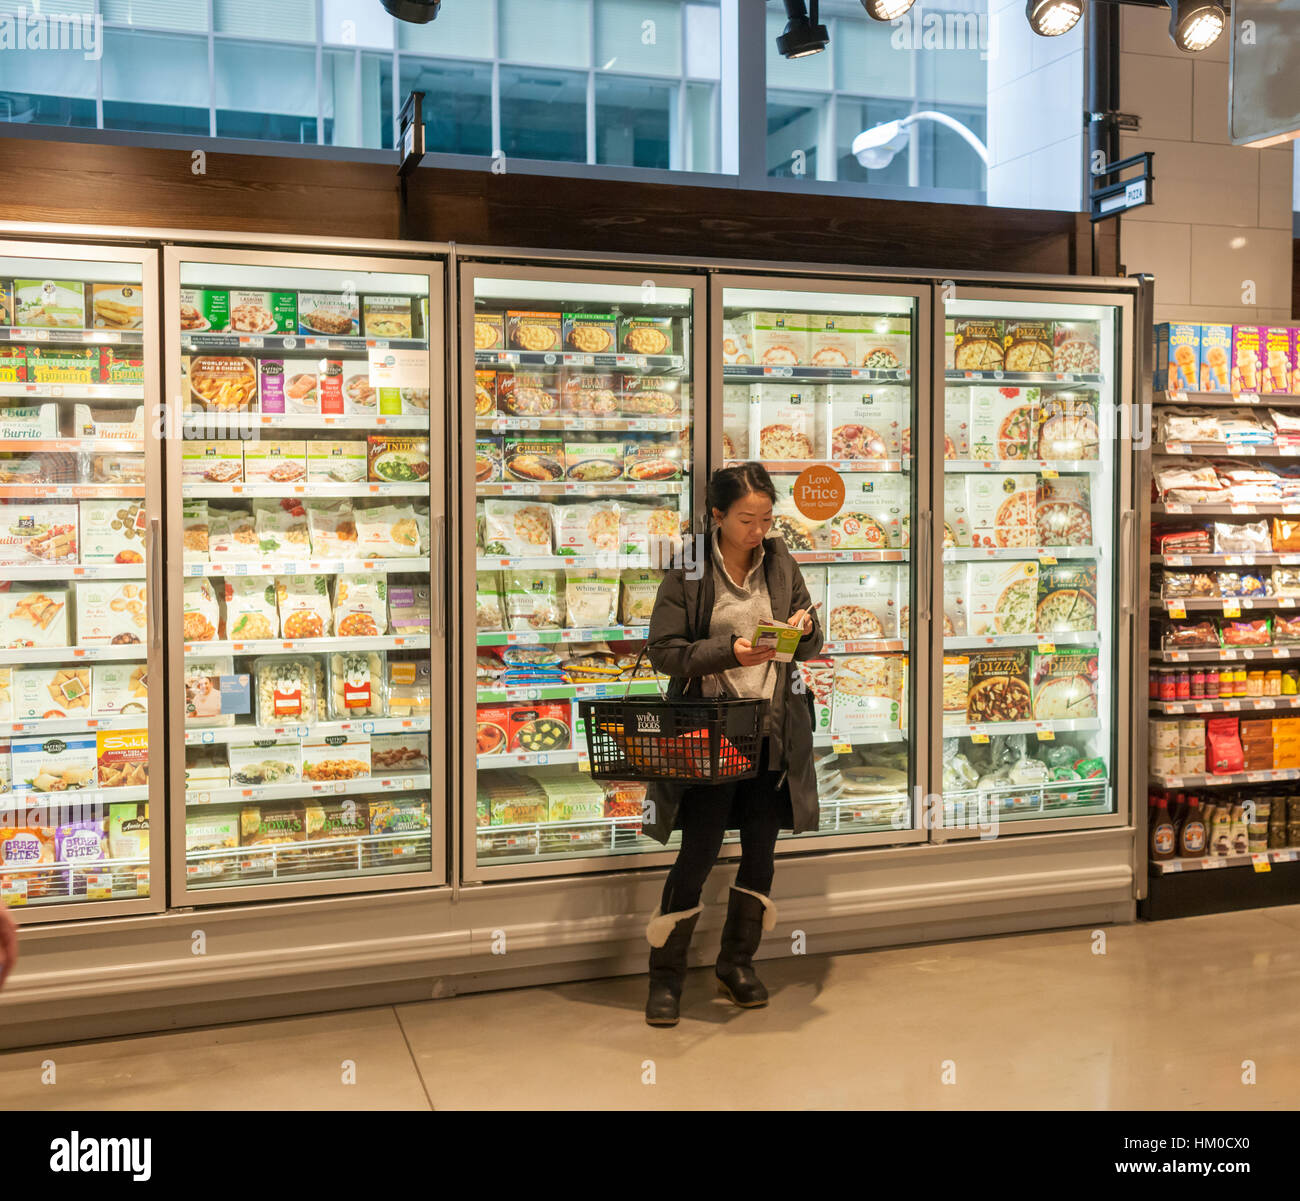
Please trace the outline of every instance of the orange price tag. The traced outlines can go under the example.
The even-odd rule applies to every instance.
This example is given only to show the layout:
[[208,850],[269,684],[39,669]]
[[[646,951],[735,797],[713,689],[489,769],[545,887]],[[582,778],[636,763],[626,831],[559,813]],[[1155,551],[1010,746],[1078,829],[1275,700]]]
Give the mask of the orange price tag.
[[844,504],[846,492],[844,480],[838,473],[828,466],[821,464],[807,468],[796,477],[793,492],[793,497],[796,507],[802,515],[815,522],[828,521],[839,513]]

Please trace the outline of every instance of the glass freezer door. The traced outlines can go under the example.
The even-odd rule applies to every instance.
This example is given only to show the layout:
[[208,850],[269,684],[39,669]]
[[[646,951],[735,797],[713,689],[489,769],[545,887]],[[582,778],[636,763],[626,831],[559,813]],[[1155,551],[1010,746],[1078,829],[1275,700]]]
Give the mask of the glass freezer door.
[[391,888],[438,882],[441,868],[443,739],[429,735],[443,699],[441,532],[444,509],[441,410],[442,275],[440,265],[281,253],[177,249],[166,258],[169,422],[171,755],[174,814],[173,876],[183,903]]
[[1129,493],[1126,408],[1133,380],[1122,349],[1129,346],[1130,301],[1082,296],[1069,302],[992,289],[976,296],[963,289],[960,299],[947,301],[944,349],[942,496],[942,751],[936,773],[942,797],[941,837],[983,836],[1007,822],[1019,831],[1116,822],[1119,773],[1131,696],[1121,566],[1131,558],[1131,521],[1121,519]]
[[149,835],[163,808],[161,665],[160,459],[157,438],[157,262],[153,251],[0,244],[0,901],[31,922],[162,908],[162,838]]

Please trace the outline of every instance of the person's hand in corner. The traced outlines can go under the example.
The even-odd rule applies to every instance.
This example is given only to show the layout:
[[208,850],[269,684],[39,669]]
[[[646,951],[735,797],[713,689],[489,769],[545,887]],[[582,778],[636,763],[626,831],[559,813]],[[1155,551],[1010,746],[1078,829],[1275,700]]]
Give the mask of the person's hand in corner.
[[9,911],[8,906],[0,901],[0,988],[2,988],[8,974],[16,962],[18,954],[17,926]]

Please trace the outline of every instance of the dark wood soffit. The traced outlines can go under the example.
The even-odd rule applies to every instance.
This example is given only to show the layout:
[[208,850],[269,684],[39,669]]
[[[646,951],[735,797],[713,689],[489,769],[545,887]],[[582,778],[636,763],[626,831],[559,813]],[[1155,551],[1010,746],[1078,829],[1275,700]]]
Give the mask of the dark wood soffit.
[[[490,246],[896,267],[1065,274],[1090,270],[1090,247],[1082,236],[1088,223],[1072,213],[566,178],[428,168],[411,179],[409,239]],[[297,234],[362,238],[396,238],[399,234],[399,193],[394,169],[384,165],[303,158],[208,153],[206,174],[194,175],[189,151],[0,138],[0,180],[9,180],[0,208],[5,220]],[[1114,268],[1102,255],[1101,274]]]

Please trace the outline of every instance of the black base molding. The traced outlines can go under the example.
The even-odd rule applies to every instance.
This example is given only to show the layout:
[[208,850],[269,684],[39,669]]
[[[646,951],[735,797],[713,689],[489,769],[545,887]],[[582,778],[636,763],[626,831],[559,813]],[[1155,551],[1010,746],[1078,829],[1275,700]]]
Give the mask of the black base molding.
[[1138,903],[1138,916],[1145,920],[1159,920],[1300,903],[1300,862],[1275,863],[1266,872],[1256,871],[1253,866],[1238,866],[1163,874],[1151,873],[1148,878],[1148,896]]

